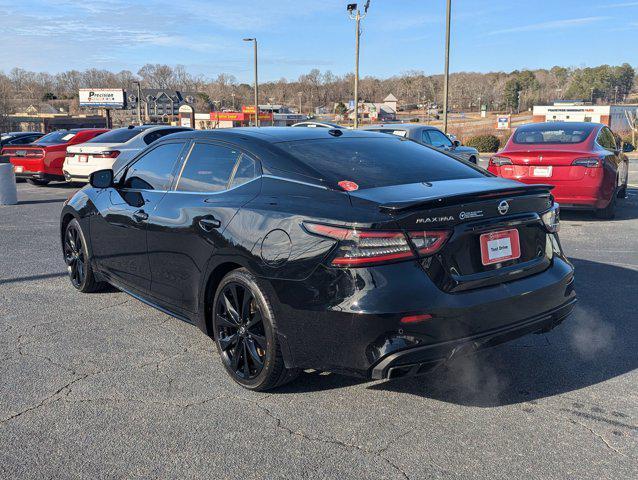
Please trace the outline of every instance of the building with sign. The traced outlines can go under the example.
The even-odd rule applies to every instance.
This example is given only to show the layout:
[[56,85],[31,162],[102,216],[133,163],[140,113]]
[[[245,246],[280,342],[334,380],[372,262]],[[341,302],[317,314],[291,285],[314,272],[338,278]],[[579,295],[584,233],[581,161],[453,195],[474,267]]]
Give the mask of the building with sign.
[[621,131],[630,130],[631,128],[627,122],[625,111],[638,112],[638,105],[594,105],[583,102],[575,101],[556,101],[552,106],[533,106],[533,122],[564,121],[601,123],[609,127],[615,131]]

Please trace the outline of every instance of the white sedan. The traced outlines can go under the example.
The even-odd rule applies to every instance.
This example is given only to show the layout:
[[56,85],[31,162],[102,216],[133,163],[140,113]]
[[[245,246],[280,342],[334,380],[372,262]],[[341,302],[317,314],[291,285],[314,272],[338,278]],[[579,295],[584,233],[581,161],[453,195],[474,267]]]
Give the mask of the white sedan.
[[88,142],[68,147],[63,167],[63,172],[66,180],[72,182],[88,182],[89,175],[98,170],[111,168],[116,160],[128,160],[132,158],[143,149],[156,140],[170,134],[192,129],[183,127],[143,125],[145,126],[131,126],[112,130],[95,137]]

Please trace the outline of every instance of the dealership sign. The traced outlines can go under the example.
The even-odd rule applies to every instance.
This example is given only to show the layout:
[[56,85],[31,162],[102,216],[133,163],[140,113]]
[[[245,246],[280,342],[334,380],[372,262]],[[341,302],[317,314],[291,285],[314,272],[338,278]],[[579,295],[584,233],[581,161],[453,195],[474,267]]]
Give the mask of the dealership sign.
[[510,116],[508,115],[504,115],[502,116],[498,116],[497,119],[497,129],[509,129],[510,127]]
[[79,89],[79,105],[82,107],[93,107],[114,108],[119,109],[124,108],[125,103],[124,98],[124,93],[123,89]]

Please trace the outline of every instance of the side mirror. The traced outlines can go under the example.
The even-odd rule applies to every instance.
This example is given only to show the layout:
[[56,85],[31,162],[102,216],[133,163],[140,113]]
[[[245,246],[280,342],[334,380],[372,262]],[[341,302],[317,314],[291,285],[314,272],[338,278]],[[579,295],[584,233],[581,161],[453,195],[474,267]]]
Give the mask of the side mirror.
[[455,140],[452,142],[454,147],[458,147],[461,146],[461,142],[459,140]]
[[634,151],[635,149],[634,145],[633,145],[630,143],[624,143],[623,145],[623,149],[622,149],[624,153],[628,153]]
[[92,187],[102,189],[113,187],[114,172],[110,169],[102,169],[94,172],[90,174],[89,178],[89,182]]

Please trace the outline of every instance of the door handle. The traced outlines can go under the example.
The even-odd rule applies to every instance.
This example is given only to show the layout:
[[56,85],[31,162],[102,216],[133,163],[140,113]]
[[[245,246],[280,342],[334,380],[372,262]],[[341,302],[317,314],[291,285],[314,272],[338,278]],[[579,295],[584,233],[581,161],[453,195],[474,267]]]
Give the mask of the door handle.
[[204,217],[199,220],[199,225],[204,231],[209,232],[220,227],[221,226],[221,222],[214,217],[210,215]]
[[134,212],[132,216],[133,216],[134,220],[139,223],[148,219],[149,215],[143,210],[139,210],[135,212]]

